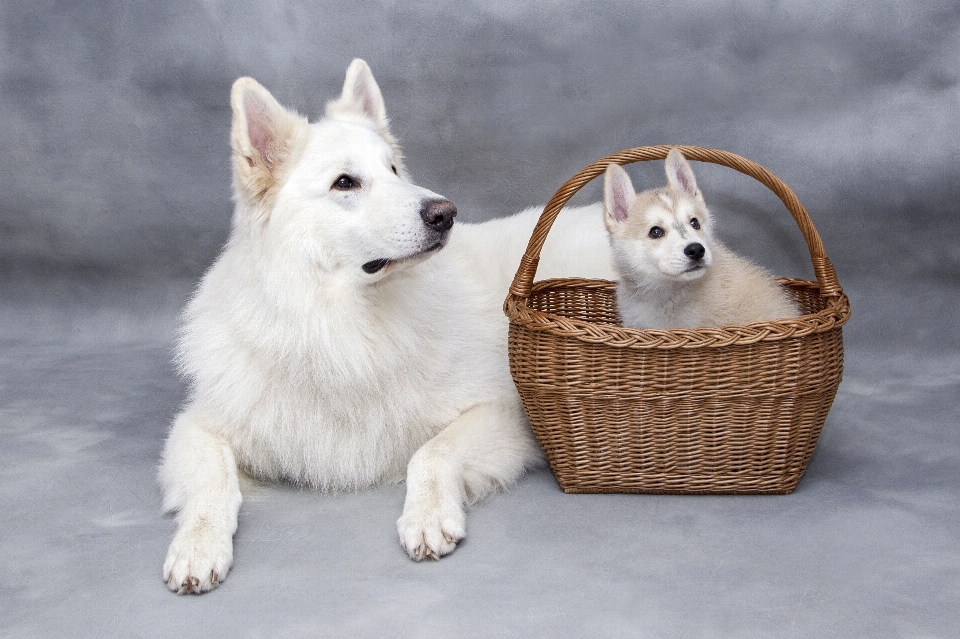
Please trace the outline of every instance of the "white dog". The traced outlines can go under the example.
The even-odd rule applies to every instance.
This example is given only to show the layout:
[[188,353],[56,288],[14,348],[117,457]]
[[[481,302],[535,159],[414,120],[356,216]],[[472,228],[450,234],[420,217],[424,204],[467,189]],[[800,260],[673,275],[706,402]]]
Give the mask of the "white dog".
[[[409,182],[395,138],[390,134],[381,93],[366,63],[357,59],[349,67],[341,96],[327,105],[326,117],[313,124],[283,107],[254,79],[240,78],[231,94],[235,213],[229,240],[187,307],[178,348],[179,365],[191,384],[188,400],[169,432],[159,473],[166,508],[177,513],[177,528],[163,568],[163,578],[173,591],[196,594],[216,587],[232,566],[232,542],[241,502],[239,472],[326,490],[350,490],[407,480],[406,501],[397,525],[402,546],[413,559],[437,558],[452,551],[465,534],[465,506],[513,480],[542,459],[509,374],[502,300],[537,216],[534,211],[480,225],[453,225],[456,208],[441,196]],[[612,277],[609,248],[599,206],[561,216],[544,251],[541,274]]]
[[608,166],[605,176],[605,221],[609,233],[615,268],[620,276],[617,291],[618,306],[624,327],[657,329],[717,327],[799,316],[798,307],[789,294],[758,266],[736,255],[713,238],[711,217],[696,183],[693,171],[679,149],[673,148],[666,157],[666,170],[669,186],[636,194],[626,170],[615,164]]

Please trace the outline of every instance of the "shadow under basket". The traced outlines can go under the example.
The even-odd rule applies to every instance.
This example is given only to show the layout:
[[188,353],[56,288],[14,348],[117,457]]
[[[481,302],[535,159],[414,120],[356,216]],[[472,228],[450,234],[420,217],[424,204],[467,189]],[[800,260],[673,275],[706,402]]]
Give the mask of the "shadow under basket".
[[534,231],[503,308],[510,319],[509,350],[511,372],[535,433],[562,489],[567,492],[785,494],[793,491],[805,471],[840,383],[843,363],[842,325],[850,318],[850,307],[809,217],[790,189],[763,167],[731,153],[698,147],[679,147],[687,159],[719,163],[755,177],[780,196],[796,220],[809,246],[817,281],[781,279],[805,314],[799,317],[740,326],[686,330],[635,330],[620,326],[613,282],[573,278],[533,282],[541,247],[559,211],[579,188],[605,171],[607,165],[665,158],[670,146],[633,148],[596,161],[573,177],[549,202]]

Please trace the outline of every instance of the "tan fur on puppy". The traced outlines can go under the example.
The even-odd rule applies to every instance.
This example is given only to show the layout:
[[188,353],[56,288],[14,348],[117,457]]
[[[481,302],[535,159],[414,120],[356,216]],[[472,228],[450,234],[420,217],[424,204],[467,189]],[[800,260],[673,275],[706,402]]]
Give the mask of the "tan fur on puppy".
[[730,251],[713,237],[713,220],[698,188],[691,167],[678,148],[673,148],[666,159],[667,187],[635,193],[627,172],[617,164],[608,165],[605,177],[605,221],[609,232],[615,267],[619,275],[617,298],[623,325],[628,327],[666,329],[729,326],[796,316],[800,314],[796,304],[784,288],[778,285],[764,269]]

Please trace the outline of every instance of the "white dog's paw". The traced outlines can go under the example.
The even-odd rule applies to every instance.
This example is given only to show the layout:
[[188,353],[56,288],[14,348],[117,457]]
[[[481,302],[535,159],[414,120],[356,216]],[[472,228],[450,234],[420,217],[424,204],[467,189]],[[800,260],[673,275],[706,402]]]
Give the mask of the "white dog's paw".
[[216,588],[226,576],[232,564],[232,535],[208,526],[179,529],[171,542],[163,568],[163,579],[171,590],[180,594],[199,594]]
[[435,560],[452,552],[466,534],[466,520],[463,508],[455,504],[437,505],[418,504],[406,507],[397,524],[401,544],[411,558],[417,561],[427,558]]

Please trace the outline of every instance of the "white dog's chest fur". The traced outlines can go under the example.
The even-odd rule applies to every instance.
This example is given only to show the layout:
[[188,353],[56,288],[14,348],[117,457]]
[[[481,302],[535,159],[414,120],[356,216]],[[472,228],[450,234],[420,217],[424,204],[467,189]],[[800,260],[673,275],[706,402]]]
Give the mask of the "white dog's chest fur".
[[[231,420],[221,421],[218,430],[233,445],[241,465],[256,476],[286,479],[325,489],[351,489],[400,479],[413,452],[466,409],[504,391],[505,325],[497,303],[471,287],[455,255],[440,255],[416,267],[418,278],[402,274],[366,291],[366,297],[310,290],[312,282],[288,282],[279,290],[225,285],[224,278],[235,285],[240,269],[251,270],[252,263],[231,247],[209,273],[189,308],[180,347],[180,362],[194,381],[193,398]],[[246,282],[261,284],[255,272],[246,272]],[[283,309],[291,299],[299,312],[290,314]],[[489,348],[495,342],[503,342],[503,348]]]

